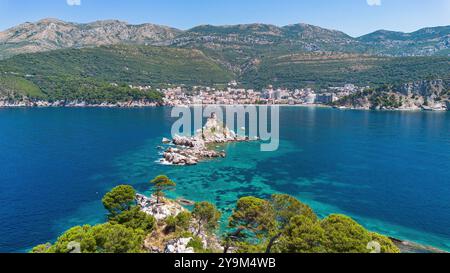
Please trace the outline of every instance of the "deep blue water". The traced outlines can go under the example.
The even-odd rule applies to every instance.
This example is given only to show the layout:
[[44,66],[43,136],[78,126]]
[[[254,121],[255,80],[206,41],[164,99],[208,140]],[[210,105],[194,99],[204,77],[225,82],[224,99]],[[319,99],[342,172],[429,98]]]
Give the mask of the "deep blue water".
[[194,201],[210,200],[227,213],[239,197],[249,195],[266,197],[275,192],[289,193],[309,204],[323,217],[332,213],[344,213],[353,217],[369,229],[389,235],[450,250],[450,113],[424,113],[345,111],[317,108],[286,107],[281,109],[281,143],[279,151],[268,153],[259,152],[259,143],[232,144],[226,147],[228,158],[203,163],[193,167],[179,167],[163,166],[154,162],[160,157],[155,147],[159,145],[163,136],[169,137],[172,120],[169,108],[141,109],[0,109],[0,252],[22,252],[37,244],[53,241],[62,232],[73,225],[103,222],[105,214],[101,204],[102,195],[117,184],[131,184],[143,193],[149,189],[148,181],[158,174],[167,174],[177,182],[177,191],[170,193],[172,197],[181,196]]

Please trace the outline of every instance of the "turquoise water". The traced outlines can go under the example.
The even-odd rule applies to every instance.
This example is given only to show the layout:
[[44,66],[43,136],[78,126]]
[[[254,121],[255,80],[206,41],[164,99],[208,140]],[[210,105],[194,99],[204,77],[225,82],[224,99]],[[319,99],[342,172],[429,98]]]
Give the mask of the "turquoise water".
[[37,244],[52,241],[62,232],[71,226],[88,223],[93,224],[104,221],[105,213],[100,202],[102,195],[117,184],[131,184],[143,193],[149,190],[148,181],[158,174],[166,174],[178,183],[176,191],[170,193],[170,197],[182,197],[196,201],[209,200],[228,214],[239,197],[250,195],[267,197],[276,192],[289,193],[309,204],[323,217],[332,213],[344,213],[353,217],[369,229],[396,237],[450,250],[450,113],[338,111],[333,109],[290,107],[283,107],[281,111],[281,142],[278,152],[261,153],[259,143],[240,143],[226,146],[228,158],[206,162],[192,167],[163,166],[155,163],[159,157],[157,148],[164,136],[169,137],[172,122],[169,108],[139,109],[0,109],[0,252],[22,252]]

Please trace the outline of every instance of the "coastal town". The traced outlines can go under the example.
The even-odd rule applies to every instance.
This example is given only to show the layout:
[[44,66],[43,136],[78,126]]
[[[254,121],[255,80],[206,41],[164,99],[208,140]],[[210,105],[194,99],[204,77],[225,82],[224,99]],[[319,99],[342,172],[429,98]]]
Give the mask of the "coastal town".
[[[155,89],[164,95],[162,103],[157,103],[145,101],[133,101],[127,102],[91,104],[84,101],[56,101],[52,102],[37,100],[30,100],[26,98],[15,101],[0,98],[0,107],[131,107],[136,107],[198,105],[328,105],[350,95],[363,91],[366,87],[359,87],[352,84],[347,84],[342,87],[334,87],[318,91],[311,88],[306,88],[291,90],[283,88],[274,88],[271,86],[260,91],[238,87],[237,82],[230,82],[226,88],[222,89],[212,87],[198,86],[191,87],[179,86],[157,89]],[[149,90],[153,87],[147,86],[135,86],[131,85],[128,87],[142,91]]]
[[[171,86],[164,88],[156,88],[157,91],[163,94],[163,103],[157,103],[146,101],[131,101],[127,102],[91,104],[85,101],[55,101],[51,102],[42,100],[31,100],[27,98],[12,101],[0,98],[0,107],[131,107],[136,107],[198,105],[328,105],[350,95],[364,91],[367,87],[359,87],[352,84],[347,84],[341,87],[334,87],[318,90],[311,88],[304,88],[291,90],[283,88],[275,88],[271,85],[261,90],[247,89],[239,86],[236,81],[232,81],[224,88],[201,86],[195,86],[191,87],[183,86]],[[149,91],[154,89],[150,86],[129,85],[130,88],[141,91]],[[111,83],[112,86],[117,86],[117,83]]]
[[172,106],[181,105],[328,105],[350,95],[363,91],[369,87],[359,87],[352,84],[347,84],[342,87],[334,87],[326,89],[317,90],[310,88],[304,88],[291,90],[283,88],[275,88],[271,85],[261,90],[248,89],[240,87],[236,81],[231,81],[225,89],[219,89],[208,87],[194,86],[191,90],[181,87],[168,88],[159,90],[164,94],[164,104]]
[[[0,98],[0,108],[17,107],[85,107],[122,108],[156,107],[161,106],[186,106],[209,105],[269,105],[292,106],[324,106],[342,109],[375,110],[392,110],[415,111],[421,110],[430,111],[446,111],[450,109],[450,92],[445,89],[446,84],[441,80],[435,81],[421,81],[405,84],[398,90],[392,91],[373,92],[373,88],[369,86],[362,87],[350,83],[340,86],[317,89],[318,88],[301,88],[295,89],[275,88],[271,85],[260,90],[244,88],[236,81],[232,81],[225,85],[213,87],[207,86],[191,86],[167,84],[164,88],[157,88],[150,86],[129,85],[126,87],[139,92],[157,92],[163,96],[161,101],[138,100],[94,103],[79,100],[67,101],[62,100],[52,101],[24,98],[12,100],[8,98]],[[111,83],[111,87],[118,87],[117,83]],[[373,102],[382,100],[377,104]]]

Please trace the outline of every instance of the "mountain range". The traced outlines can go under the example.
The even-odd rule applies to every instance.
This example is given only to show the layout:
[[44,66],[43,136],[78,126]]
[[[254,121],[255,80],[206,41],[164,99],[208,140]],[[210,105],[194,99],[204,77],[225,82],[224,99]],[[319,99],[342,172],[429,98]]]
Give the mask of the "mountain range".
[[450,55],[450,26],[425,28],[412,33],[406,33],[382,30],[356,38],[350,36],[342,32],[305,24],[297,24],[280,27],[266,24],[255,24],[220,26],[203,25],[184,31],[170,27],[151,24],[132,25],[116,20],[97,21],[92,23],[82,24],[66,22],[51,18],[32,23],[28,22],[6,30],[0,33],[0,58],[6,58],[17,54],[38,52],[68,48],[77,48],[116,44],[163,45],[181,47],[201,47],[213,50],[220,50],[240,49],[244,51],[249,47],[253,48],[258,47],[257,51],[272,50],[281,52],[292,51],[332,51],[395,56],[415,56]]
[[[159,86],[163,84],[210,85],[227,83],[231,79],[237,80],[247,87],[259,89],[271,84],[279,87],[298,88],[309,86],[321,88],[349,83],[361,85],[378,85],[404,83],[426,79],[442,79],[450,83],[450,26],[427,28],[411,33],[405,33],[382,30],[356,38],[336,30],[331,30],[307,24],[295,24],[281,27],[267,24],[247,24],[222,26],[202,25],[185,31],[169,27],[151,24],[132,25],[116,20],[99,21],[85,24],[72,23],[54,19],[44,19],[34,23],[24,23],[0,33],[0,94],[19,94],[29,96],[39,95],[51,99],[92,99],[111,88],[110,83]],[[86,83],[85,94],[76,87],[81,83]],[[120,89],[117,93],[130,95],[130,90]]]
[[128,25],[127,23],[115,20],[99,21],[87,24],[81,24],[66,22],[55,19],[44,19],[34,23],[28,22],[9,29],[0,33],[0,57],[4,58],[23,53],[30,53],[47,51],[68,48],[77,48],[126,43],[127,44],[157,44],[174,38],[182,32],[172,28],[150,24],[134,25]]

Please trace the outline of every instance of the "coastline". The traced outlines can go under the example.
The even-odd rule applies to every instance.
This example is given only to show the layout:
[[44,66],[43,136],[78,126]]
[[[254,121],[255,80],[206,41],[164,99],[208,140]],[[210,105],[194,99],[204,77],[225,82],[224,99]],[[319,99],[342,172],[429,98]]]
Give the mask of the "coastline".
[[322,104],[247,104],[197,104],[181,105],[165,104],[150,102],[141,102],[139,101],[127,102],[92,104],[84,102],[55,102],[53,103],[45,101],[35,102],[29,102],[25,101],[21,102],[7,103],[3,101],[0,101],[0,109],[14,109],[37,108],[94,108],[117,109],[147,108],[166,107],[197,107],[204,106],[202,107],[215,106],[219,107],[246,106],[268,106],[291,107],[316,108],[325,108],[345,111],[346,110],[366,111],[385,112],[431,112],[444,113],[450,111],[450,110],[437,110],[418,108],[405,108],[383,109],[375,109],[355,107],[339,107]]
[[424,245],[409,241],[398,239],[393,237],[389,237],[394,243],[401,251],[401,253],[430,253],[441,254],[450,253],[446,251],[432,246],[430,246]]

